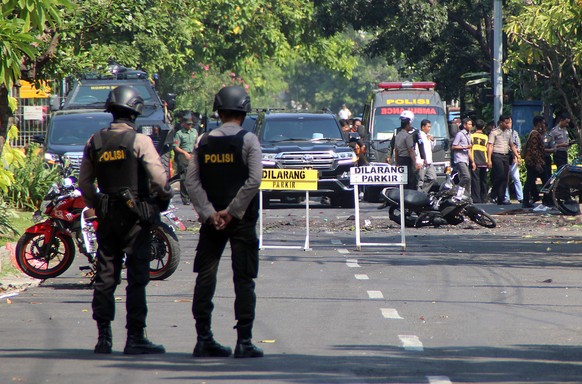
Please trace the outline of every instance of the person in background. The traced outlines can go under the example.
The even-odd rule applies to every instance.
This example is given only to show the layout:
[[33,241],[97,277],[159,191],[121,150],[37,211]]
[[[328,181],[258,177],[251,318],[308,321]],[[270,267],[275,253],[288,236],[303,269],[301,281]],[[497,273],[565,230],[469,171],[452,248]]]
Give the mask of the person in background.
[[[523,196],[523,187],[521,181],[520,174],[519,165],[514,162],[512,156],[510,156],[510,163],[509,178],[508,184],[505,195],[505,200],[510,202],[510,195],[509,182],[513,181],[513,185],[515,189],[515,195],[517,200],[522,204]],[[517,131],[511,129],[512,135],[512,140],[518,152],[521,157],[521,140]]]
[[554,150],[553,157],[554,163],[558,169],[562,166],[568,163],[568,148],[570,144],[568,129],[568,126],[570,122],[570,116],[567,112],[563,112],[558,118],[558,122],[556,126],[550,131],[550,135],[554,144]]
[[416,161],[416,157],[415,148],[416,144],[414,139],[412,124],[414,117],[413,111],[405,110],[400,114],[401,125],[400,130],[397,134],[394,141],[394,159],[396,164],[408,167],[407,168],[407,183],[403,188],[415,190],[417,189],[417,184],[416,171],[420,169],[419,165]]
[[488,166],[491,170],[492,184],[491,198],[495,200],[498,205],[511,205],[509,201],[504,199],[507,188],[507,184],[510,165],[510,152],[513,152],[513,162],[520,163],[520,156],[513,142],[511,133],[512,119],[510,115],[501,115],[498,122],[499,126],[491,131],[488,138]]
[[429,119],[423,119],[421,122],[421,128],[419,133],[423,144],[424,154],[424,160],[417,152],[417,162],[421,160],[421,167],[418,173],[418,190],[428,193],[436,181],[437,177],[435,168],[433,164],[432,155],[432,151],[434,148],[436,143],[434,137],[430,135],[431,123]]
[[339,112],[338,113],[338,118],[341,120],[347,120],[351,119],[352,114],[350,110],[348,108],[346,104],[342,104],[342,106]]
[[471,151],[475,167],[471,171],[471,196],[474,203],[487,203],[488,185],[488,181],[487,177],[488,173],[487,162],[488,164],[487,151],[488,136],[483,131],[485,125],[484,121],[479,119],[475,123],[475,130],[471,135],[472,144]]
[[[536,184],[536,179],[540,178],[543,186],[549,177],[546,171],[545,149],[544,138],[546,131],[545,119],[541,116],[536,116],[533,120],[533,128],[528,137],[525,147],[524,161],[527,169],[527,177],[524,190],[524,199],[522,203],[522,208],[534,208],[534,202],[539,200],[539,193]],[[544,195],[542,202],[543,203],[533,209],[537,212],[544,212],[550,209],[551,204],[549,195]]]
[[180,186],[180,194],[183,205],[189,205],[190,201],[184,180],[184,176],[195,145],[198,134],[197,130],[194,128],[196,123],[197,118],[190,112],[185,112],[180,119],[180,124],[181,128],[176,133],[174,137],[174,146],[175,160],[177,167],[177,172],[181,175]]
[[472,141],[470,132],[471,132],[473,126],[473,122],[469,117],[462,120],[462,128],[455,137],[451,146],[451,150],[453,151],[453,158],[454,166],[459,176],[459,186],[464,188],[466,195],[471,196],[471,169],[476,169],[472,156]]

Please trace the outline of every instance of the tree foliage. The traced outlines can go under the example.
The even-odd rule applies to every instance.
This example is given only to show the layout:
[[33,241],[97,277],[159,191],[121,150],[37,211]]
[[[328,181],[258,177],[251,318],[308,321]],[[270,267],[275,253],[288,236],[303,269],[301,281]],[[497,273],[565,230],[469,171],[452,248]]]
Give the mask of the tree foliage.
[[517,16],[508,18],[506,26],[508,37],[514,48],[509,54],[506,66],[515,72],[519,71],[522,75],[521,80],[529,85],[535,91],[545,91],[539,94],[552,104],[557,104],[559,109],[567,110],[572,116],[577,116],[577,121],[582,121],[582,2],[574,0],[535,0],[522,8]]

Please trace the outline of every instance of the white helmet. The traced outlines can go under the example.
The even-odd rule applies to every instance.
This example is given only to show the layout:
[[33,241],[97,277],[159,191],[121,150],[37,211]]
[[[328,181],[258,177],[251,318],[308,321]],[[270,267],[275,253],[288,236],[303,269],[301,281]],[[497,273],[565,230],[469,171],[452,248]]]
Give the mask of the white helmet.
[[403,120],[407,119],[412,123],[414,119],[414,114],[412,111],[408,110],[404,110],[400,115],[400,119]]

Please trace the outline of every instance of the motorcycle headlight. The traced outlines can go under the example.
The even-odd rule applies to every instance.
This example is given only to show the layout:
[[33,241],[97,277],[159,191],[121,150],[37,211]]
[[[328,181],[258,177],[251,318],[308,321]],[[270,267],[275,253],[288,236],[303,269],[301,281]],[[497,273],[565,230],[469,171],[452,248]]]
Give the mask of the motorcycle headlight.
[[44,155],[44,159],[50,164],[56,164],[60,163],[60,159],[59,155],[53,153],[47,152],[45,152]]

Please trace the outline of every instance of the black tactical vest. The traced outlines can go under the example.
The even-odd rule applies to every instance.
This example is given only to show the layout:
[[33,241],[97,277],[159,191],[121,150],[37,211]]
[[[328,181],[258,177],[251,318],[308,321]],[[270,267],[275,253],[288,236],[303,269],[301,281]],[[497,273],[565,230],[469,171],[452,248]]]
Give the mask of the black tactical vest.
[[244,137],[248,132],[243,129],[235,135],[229,136],[211,136],[207,134],[203,135],[198,145],[198,149],[197,153],[199,166],[201,183],[207,194],[210,201],[217,211],[227,208],[236,195],[239,189],[243,186],[249,175],[248,166],[243,162],[242,152]]
[[107,194],[115,194],[125,188],[129,188],[134,198],[140,200],[146,199],[149,195],[149,180],[144,168],[134,155],[134,142],[137,134],[132,130],[128,130],[121,132],[115,132],[109,129],[103,129],[95,134],[93,138],[94,158],[94,163],[96,167],[97,180],[100,192]]

